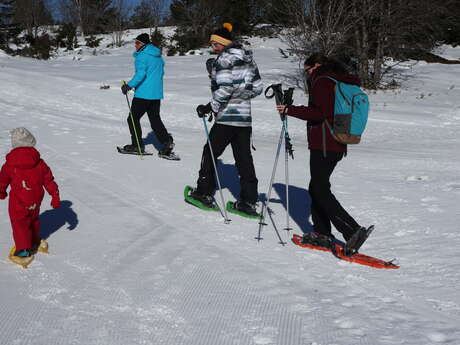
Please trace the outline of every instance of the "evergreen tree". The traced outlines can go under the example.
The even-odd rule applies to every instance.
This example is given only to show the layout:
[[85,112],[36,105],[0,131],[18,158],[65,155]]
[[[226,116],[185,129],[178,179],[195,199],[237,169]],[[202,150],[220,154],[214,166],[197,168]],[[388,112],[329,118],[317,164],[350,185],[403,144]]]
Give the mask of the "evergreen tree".
[[298,6],[298,2],[295,0],[285,0],[281,1],[277,0],[251,0],[251,20],[253,24],[274,24],[279,25],[285,27],[291,27],[294,23],[293,19],[289,14],[288,16],[290,6],[295,3]]
[[18,24],[25,28],[28,35],[35,37],[38,35],[38,29],[40,26],[53,24],[53,19],[51,13],[46,4],[44,0],[15,0],[15,12],[13,22]]
[[228,22],[232,24],[234,28],[234,30],[240,34],[250,34],[253,26],[253,25],[257,24],[253,21],[254,10],[253,12],[254,7],[253,6],[255,2],[254,0],[227,0],[222,2],[222,13],[216,15],[220,18],[219,22]]
[[139,5],[135,7],[133,15],[130,19],[131,27],[135,29],[146,28],[150,28],[156,26],[159,20],[155,17],[159,14],[154,14],[154,9],[151,5],[150,1],[146,0],[143,0]]
[[0,0],[0,25],[11,24],[12,18],[14,17],[15,9],[15,0]]
[[7,44],[10,39],[16,34],[14,29],[14,25],[12,25],[12,18],[14,17],[15,9],[15,0],[0,0],[0,49],[9,49]]
[[85,34],[98,34],[107,32],[107,28],[111,21],[114,20],[115,14],[114,8],[112,6],[112,0],[85,0],[84,5],[82,9],[83,30]]
[[455,46],[460,45],[460,1],[456,0],[448,0],[443,2],[446,10],[437,17],[440,28],[438,32],[438,38],[442,43],[449,44]]
[[173,39],[178,42],[178,49],[181,54],[189,50],[205,46],[208,42],[210,34],[220,20],[220,17],[223,11],[221,0],[174,0],[170,6],[171,18],[173,23],[177,28]]
[[58,47],[65,48],[68,50],[72,50],[78,46],[77,43],[77,35],[75,26],[71,23],[64,23],[64,24],[60,26],[56,33],[55,39],[57,48]]

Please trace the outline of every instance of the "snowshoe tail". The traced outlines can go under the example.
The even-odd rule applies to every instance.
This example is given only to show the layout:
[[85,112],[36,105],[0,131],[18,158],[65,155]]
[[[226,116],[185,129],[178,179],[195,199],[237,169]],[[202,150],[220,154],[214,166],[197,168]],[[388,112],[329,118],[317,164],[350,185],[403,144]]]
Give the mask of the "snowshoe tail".
[[138,151],[128,151],[121,147],[117,146],[117,151],[122,154],[140,155],[144,156],[148,156],[153,155],[153,153],[144,151],[141,155]]
[[184,189],[184,198],[185,202],[186,202],[203,210],[208,211],[219,211],[219,209],[217,205],[215,204],[214,203],[212,207],[209,207],[200,201],[195,199],[190,195],[194,188],[190,186],[186,186]]
[[11,262],[20,266],[24,268],[27,268],[34,259],[34,255],[32,255],[28,257],[22,257],[14,256],[14,254],[16,250],[15,246],[13,246],[10,251],[8,257],[8,258]]
[[244,217],[251,219],[255,219],[259,220],[261,219],[261,215],[257,213],[256,214],[252,214],[246,213],[242,211],[237,209],[234,207],[235,203],[231,201],[228,201],[226,205],[226,210],[231,213]]
[[351,256],[345,256],[343,253],[343,249],[342,245],[336,243],[334,248],[327,248],[310,244],[302,243],[302,236],[295,234],[292,239],[293,243],[300,247],[326,252],[332,252],[338,259],[342,260],[380,269],[397,269],[401,267],[393,262],[394,260],[387,261],[376,258],[359,253],[357,253]]

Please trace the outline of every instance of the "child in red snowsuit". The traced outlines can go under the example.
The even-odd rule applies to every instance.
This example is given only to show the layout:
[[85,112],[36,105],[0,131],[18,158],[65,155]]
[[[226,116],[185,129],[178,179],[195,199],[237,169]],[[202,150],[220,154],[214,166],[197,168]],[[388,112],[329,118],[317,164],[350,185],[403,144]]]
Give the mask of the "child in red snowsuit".
[[54,180],[53,174],[45,162],[41,159],[38,151],[34,148],[36,141],[33,135],[24,127],[12,129],[11,134],[12,149],[6,156],[6,162],[2,167],[0,173],[0,199],[5,199],[8,195],[6,191],[7,187],[10,186],[10,195],[8,209],[13,232],[13,236],[16,249],[15,256],[23,257],[27,257],[33,254],[40,244],[41,239],[39,234],[40,224],[39,220],[40,206],[44,196],[43,186],[52,198],[51,205],[54,209],[60,207],[60,200],[58,187]]

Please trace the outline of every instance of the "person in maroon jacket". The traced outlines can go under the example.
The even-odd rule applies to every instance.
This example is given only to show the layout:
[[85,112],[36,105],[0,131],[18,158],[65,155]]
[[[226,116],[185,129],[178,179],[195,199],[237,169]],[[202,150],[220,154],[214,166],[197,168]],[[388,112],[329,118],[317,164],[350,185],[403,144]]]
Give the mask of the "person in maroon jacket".
[[325,124],[325,120],[333,124],[335,96],[335,84],[332,80],[323,77],[329,76],[344,83],[360,85],[360,79],[353,75],[348,74],[343,66],[336,61],[319,54],[314,54],[305,60],[304,67],[306,74],[309,93],[309,106],[289,106],[281,105],[276,107],[279,112],[307,121],[308,146],[310,151],[310,171],[311,177],[309,185],[309,193],[311,197],[311,212],[314,231],[309,233],[304,233],[303,242],[327,247],[332,245],[333,236],[331,232],[331,223],[343,236],[346,242],[357,232],[363,229],[342,206],[331,191],[330,178],[338,162],[346,155],[347,146],[336,141]]
[[40,225],[39,216],[41,203],[44,196],[43,186],[52,198],[51,205],[54,209],[60,207],[60,200],[58,187],[54,180],[53,174],[48,166],[40,157],[40,153],[34,148],[36,141],[33,135],[25,128],[22,127],[11,130],[12,149],[6,156],[6,162],[2,167],[0,171],[0,199],[5,199],[8,195],[6,191],[8,186],[10,186],[10,195],[8,209],[13,232],[16,250],[13,255],[19,257],[30,257],[36,250],[45,249],[40,246],[47,246],[46,241],[43,244],[39,233]]

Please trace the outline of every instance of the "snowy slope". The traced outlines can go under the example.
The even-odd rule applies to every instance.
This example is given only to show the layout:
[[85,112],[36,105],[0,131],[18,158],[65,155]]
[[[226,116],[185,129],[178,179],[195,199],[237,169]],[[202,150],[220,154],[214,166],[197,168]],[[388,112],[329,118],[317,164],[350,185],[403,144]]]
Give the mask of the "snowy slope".
[[[0,55],[1,88],[0,93],[0,151],[4,156],[10,149],[8,129],[26,125],[38,138],[37,147],[53,171],[61,190],[64,207],[52,211],[47,196],[42,206],[42,228],[50,243],[50,255],[39,254],[27,271],[9,263],[6,257],[12,242],[6,202],[0,203],[0,282],[0,345],[84,344],[88,345],[163,344],[259,344],[295,345],[460,344],[459,254],[460,238],[460,166],[458,150],[460,123],[460,66],[420,63],[403,71],[406,79],[401,90],[372,93],[372,113],[363,143],[353,148],[334,173],[334,189],[337,197],[362,225],[375,224],[377,229],[363,248],[364,253],[385,259],[398,258],[400,270],[378,270],[337,260],[332,255],[279,244],[272,226],[265,227],[261,243],[254,240],[258,227],[254,221],[234,216],[228,226],[217,213],[204,213],[183,202],[182,191],[185,184],[195,185],[204,139],[203,122],[194,115],[196,106],[209,100],[209,84],[203,63],[209,56],[166,57],[165,98],[162,104],[162,118],[176,140],[176,152],[183,158],[179,163],[151,157],[120,156],[114,148],[129,141],[126,100],[119,90],[120,81],[133,75],[131,44],[96,57],[85,51],[75,59],[69,54],[47,62]],[[296,233],[309,232],[307,187],[309,176],[304,122],[290,118],[289,127],[295,150],[295,159],[289,161],[291,206],[290,223]],[[266,194],[281,124],[274,110],[274,102],[260,97],[253,102],[255,158],[260,194]],[[296,63],[279,56],[280,42],[253,40],[255,55],[265,84],[287,80],[296,73]],[[279,230],[286,241],[284,160],[282,156],[276,177],[272,206]],[[221,159],[220,166],[225,199],[237,198],[239,188],[230,147]],[[149,134],[147,118],[142,120],[148,150],[154,151],[155,137]],[[460,49],[446,48],[446,56],[460,59]],[[295,90],[295,103],[307,102],[300,89]],[[98,89],[103,83],[112,86],[108,91]]]

